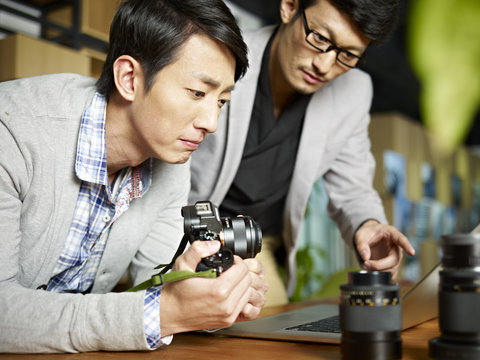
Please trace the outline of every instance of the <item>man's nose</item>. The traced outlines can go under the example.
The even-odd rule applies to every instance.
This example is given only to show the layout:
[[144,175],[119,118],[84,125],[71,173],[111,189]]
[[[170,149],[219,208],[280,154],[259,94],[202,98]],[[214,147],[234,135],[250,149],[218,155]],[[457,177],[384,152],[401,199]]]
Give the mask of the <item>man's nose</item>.
[[194,125],[198,128],[204,129],[207,133],[212,133],[216,131],[218,123],[219,109],[216,103],[213,105],[205,106],[198,115]]
[[333,50],[330,51],[316,54],[313,60],[313,65],[318,72],[318,73],[323,75],[329,72],[336,63],[337,59],[336,61],[337,53]]

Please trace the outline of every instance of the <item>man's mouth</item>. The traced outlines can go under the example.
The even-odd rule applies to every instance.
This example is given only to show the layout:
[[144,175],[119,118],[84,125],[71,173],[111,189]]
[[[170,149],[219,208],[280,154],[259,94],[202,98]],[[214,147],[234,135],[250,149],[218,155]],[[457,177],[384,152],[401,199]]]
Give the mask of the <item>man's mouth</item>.
[[199,140],[193,139],[181,139],[182,142],[189,148],[193,150],[199,149],[198,148],[199,146],[203,140],[204,139]]
[[320,77],[316,75],[315,75],[311,72],[310,71],[302,70],[303,74],[303,77],[306,82],[310,84],[315,85],[322,83],[326,83],[327,81],[324,77]]

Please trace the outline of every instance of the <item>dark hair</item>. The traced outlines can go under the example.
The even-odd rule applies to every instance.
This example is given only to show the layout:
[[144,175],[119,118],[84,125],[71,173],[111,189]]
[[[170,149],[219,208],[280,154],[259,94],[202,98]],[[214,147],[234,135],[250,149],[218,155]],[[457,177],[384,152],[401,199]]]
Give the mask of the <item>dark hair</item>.
[[113,73],[113,64],[120,55],[129,55],[136,59],[141,64],[145,74],[145,86],[147,91],[151,89],[157,73],[167,65],[175,61],[181,47],[188,38],[195,34],[204,34],[226,46],[232,53],[236,61],[235,81],[243,76],[248,66],[247,47],[243,40],[240,30],[231,12],[222,0],[125,0],[117,10],[111,25],[110,32],[109,50],[97,86],[98,91],[108,98],[115,89]]
[[[397,22],[400,0],[328,0],[335,6],[343,12],[351,16],[363,34],[371,40],[373,44],[380,44],[386,42],[393,30]],[[300,4],[299,9],[303,8],[305,9],[316,4],[317,0],[299,0]]]

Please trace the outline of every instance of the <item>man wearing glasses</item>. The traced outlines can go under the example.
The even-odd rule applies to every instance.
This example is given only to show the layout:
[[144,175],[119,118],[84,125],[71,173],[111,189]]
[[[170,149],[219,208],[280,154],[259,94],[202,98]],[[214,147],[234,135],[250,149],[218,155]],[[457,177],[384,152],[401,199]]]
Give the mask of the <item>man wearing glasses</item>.
[[[344,239],[354,247],[360,261],[365,269],[391,271],[395,278],[404,251],[413,256],[414,250],[406,237],[387,223],[381,201],[372,184],[375,163],[371,154],[368,134],[369,112],[372,96],[372,85],[369,76],[357,68],[364,60],[366,48],[371,44],[383,42],[393,28],[398,0],[280,0],[280,25],[245,34],[249,52],[250,68],[245,78],[236,85],[230,104],[223,109],[217,132],[206,141],[192,157],[192,186],[190,201],[209,199],[220,206],[221,216],[247,214],[258,220],[264,234],[264,244],[260,257],[266,268],[266,278],[270,286],[266,305],[285,303],[295,287],[295,259],[300,227],[314,182],[323,178],[329,197],[328,213],[337,223]],[[278,272],[278,250],[283,251],[288,276],[286,289]]]

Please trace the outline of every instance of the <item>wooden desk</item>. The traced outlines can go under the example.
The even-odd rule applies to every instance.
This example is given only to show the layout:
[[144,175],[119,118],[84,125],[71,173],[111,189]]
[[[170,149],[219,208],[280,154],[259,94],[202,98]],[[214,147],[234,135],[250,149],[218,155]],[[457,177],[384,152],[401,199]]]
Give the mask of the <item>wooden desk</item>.
[[[92,360],[101,359],[178,360],[214,360],[218,359],[241,360],[272,360],[341,359],[340,349],[338,345],[264,340],[223,337],[204,334],[189,333],[176,335],[171,345],[152,352],[98,352],[75,354],[16,355],[0,354],[0,360]],[[438,321],[434,319],[402,333],[403,347],[403,360],[431,360],[428,356],[428,339],[439,336]],[[309,303],[294,303],[288,305],[264,309],[261,316],[265,316],[280,312],[291,310],[302,306],[309,305]]]

